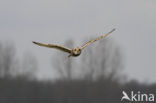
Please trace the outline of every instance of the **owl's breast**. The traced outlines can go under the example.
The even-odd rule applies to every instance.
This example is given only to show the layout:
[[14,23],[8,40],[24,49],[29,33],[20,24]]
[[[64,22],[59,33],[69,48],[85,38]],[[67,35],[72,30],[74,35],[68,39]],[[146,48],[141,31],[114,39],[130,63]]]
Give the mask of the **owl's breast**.
[[81,49],[79,52],[73,53],[73,57],[74,55],[75,57],[80,55],[81,53]]
[[80,55],[81,53],[77,54],[73,54],[72,56],[76,56],[75,57]]

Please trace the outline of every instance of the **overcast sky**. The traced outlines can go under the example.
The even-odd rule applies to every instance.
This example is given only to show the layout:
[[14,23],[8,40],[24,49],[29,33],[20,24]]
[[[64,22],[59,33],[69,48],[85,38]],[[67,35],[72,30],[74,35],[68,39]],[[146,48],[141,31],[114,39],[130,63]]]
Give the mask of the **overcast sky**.
[[50,62],[54,50],[42,49],[36,46],[31,43],[32,40],[37,41],[48,43],[57,43],[62,44],[66,39],[72,38],[80,43],[81,43],[82,39],[88,37],[97,35],[102,32],[107,32],[114,28],[118,29],[111,35],[109,37],[114,39],[115,42],[121,47],[124,54],[125,72],[130,78],[134,78],[143,81],[147,80],[150,82],[156,82],[156,18],[156,0],[0,0],[0,41],[13,41],[16,45],[18,56],[22,55],[26,51],[30,51],[34,53],[39,60],[40,72],[42,77],[52,77],[53,73]]

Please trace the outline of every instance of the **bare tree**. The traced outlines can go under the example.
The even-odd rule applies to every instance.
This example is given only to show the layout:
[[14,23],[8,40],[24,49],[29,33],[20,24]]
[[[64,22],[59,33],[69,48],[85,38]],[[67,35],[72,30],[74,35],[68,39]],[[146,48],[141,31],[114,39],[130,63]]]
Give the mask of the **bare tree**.
[[10,43],[5,43],[5,44],[4,46],[1,42],[0,47],[0,76],[2,77],[6,77],[10,76],[10,74],[11,68],[12,70],[15,65],[14,62],[15,64],[16,59],[15,55],[16,53],[14,45]]
[[36,72],[38,68],[37,66],[38,66],[36,57],[31,53],[30,52],[26,52],[26,54],[25,52],[21,61],[20,68],[16,71],[18,72],[17,75],[23,77],[30,79],[31,79],[35,78],[36,74]]
[[120,49],[113,41],[109,39],[105,39],[98,42],[87,48],[82,55],[82,63],[80,64],[83,64],[82,67],[85,71],[84,73],[85,73],[84,77],[88,79],[92,79],[92,80],[100,78],[110,78],[112,79],[117,76],[119,72],[122,67],[122,57]]
[[[59,56],[57,53],[55,60],[52,61],[55,69],[56,71],[57,69],[59,76],[64,78],[62,79],[69,79],[73,78],[77,75],[79,75],[78,78],[93,80],[101,78],[107,78],[112,79],[117,78],[120,72],[120,70],[122,67],[122,56],[120,50],[120,49],[112,40],[108,39],[104,39],[104,40],[99,41],[84,49],[82,53],[77,59],[79,59],[75,64],[75,58],[68,58],[63,54],[59,53]],[[72,42],[72,41],[67,41],[66,43],[68,47],[72,47],[68,45],[74,44]]]
[[0,77],[17,77],[15,76],[26,77],[30,78],[34,77],[37,69],[37,61],[35,57],[30,53],[25,53],[21,61],[16,54],[16,50],[14,44],[9,42],[5,42],[7,43],[0,43]]
[[[54,63],[52,63],[58,75],[62,78],[66,79],[67,80],[71,80],[72,78],[72,71],[73,73],[72,67],[73,65],[72,58],[68,58],[68,54],[65,54],[61,52],[58,52],[54,55],[56,55],[54,60],[53,58],[52,61]],[[70,47],[68,48],[73,48],[73,41],[72,40],[68,40],[65,42],[65,46]]]

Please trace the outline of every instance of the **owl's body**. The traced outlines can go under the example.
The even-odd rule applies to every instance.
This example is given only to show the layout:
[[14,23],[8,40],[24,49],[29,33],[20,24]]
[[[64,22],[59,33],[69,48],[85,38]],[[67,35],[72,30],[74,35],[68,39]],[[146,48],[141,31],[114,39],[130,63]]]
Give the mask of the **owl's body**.
[[72,56],[75,57],[79,56],[84,48],[90,44],[94,42],[103,38],[113,32],[115,29],[114,29],[109,32],[101,36],[90,41],[86,43],[80,47],[78,47],[71,49],[68,48],[63,46],[50,44],[45,44],[37,42],[35,42],[33,41],[34,44],[38,44],[37,45],[46,47],[50,48],[54,48],[62,51],[65,52],[69,53],[69,56],[68,57]]

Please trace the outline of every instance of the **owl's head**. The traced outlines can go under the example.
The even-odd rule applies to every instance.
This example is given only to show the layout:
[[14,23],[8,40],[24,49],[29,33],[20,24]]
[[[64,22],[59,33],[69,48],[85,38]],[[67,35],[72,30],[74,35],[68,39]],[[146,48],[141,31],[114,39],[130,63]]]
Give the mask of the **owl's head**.
[[72,50],[73,56],[77,56],[81,54],[81,48],[79,47],[77,47]]

